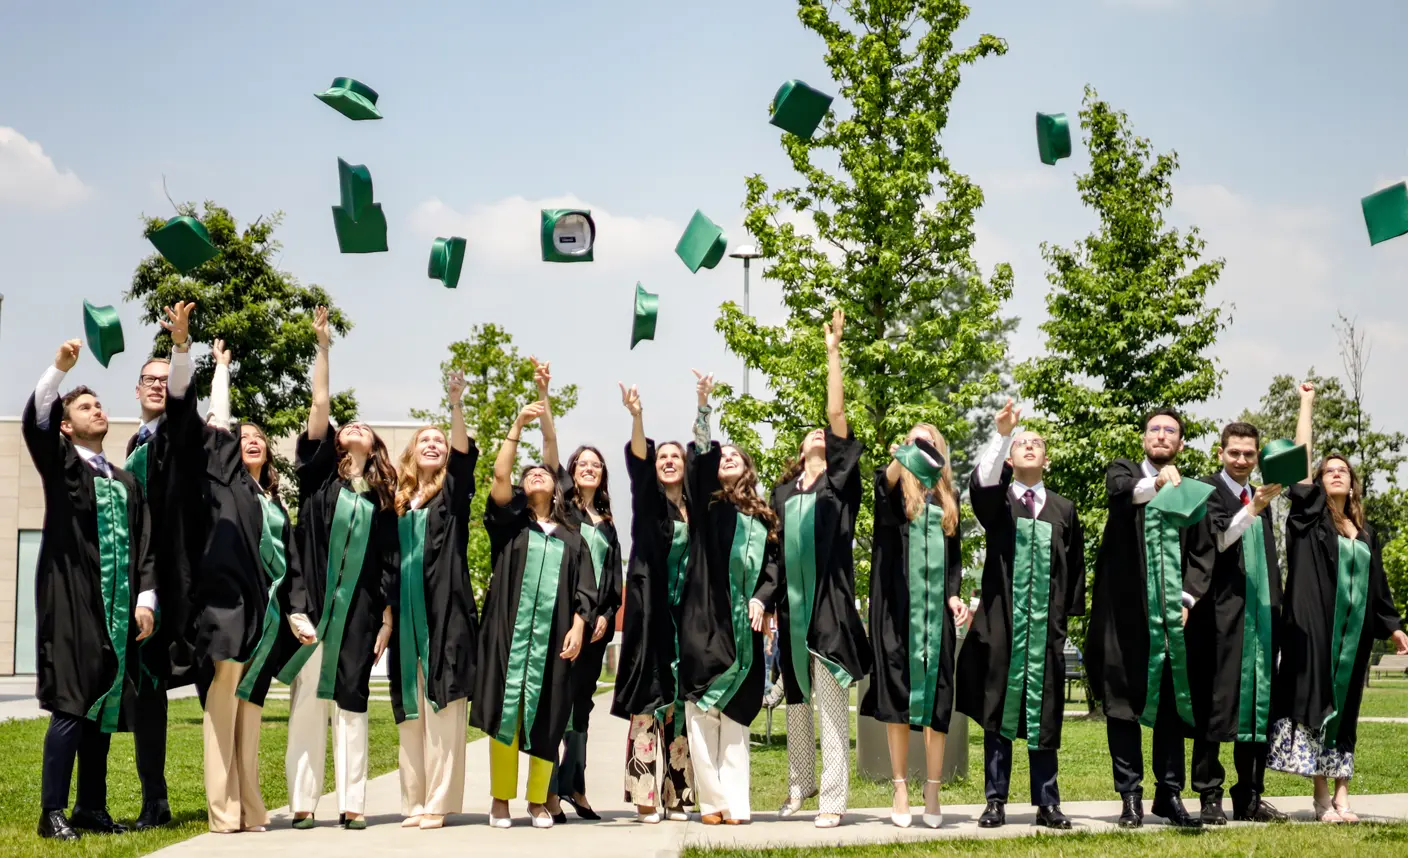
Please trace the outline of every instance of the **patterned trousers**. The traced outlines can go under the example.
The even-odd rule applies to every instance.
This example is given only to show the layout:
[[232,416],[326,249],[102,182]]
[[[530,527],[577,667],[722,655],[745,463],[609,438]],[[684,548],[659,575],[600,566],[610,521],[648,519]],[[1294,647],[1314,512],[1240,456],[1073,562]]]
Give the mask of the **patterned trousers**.
[[799,804],[803,799],[817,793],[816,770],[816,743],[812,704],[815,704],[821,723],[821,744],[822,772],[819,806],[820,813],[843,814],[847,808],[850,767],[849,728],[849,696],[818,658],[811,655],[808,666],[812,679],[812,703],[787,705],[788,796],[790,802]]
[[691,809],[695,804],[692,767],[690,759],[688,738],[682,729],[676,736],[673,719],[662,722],[651,714],[631,716],[629,729],[625,781],[625,799],[638,807],[653,807],[664,810]]

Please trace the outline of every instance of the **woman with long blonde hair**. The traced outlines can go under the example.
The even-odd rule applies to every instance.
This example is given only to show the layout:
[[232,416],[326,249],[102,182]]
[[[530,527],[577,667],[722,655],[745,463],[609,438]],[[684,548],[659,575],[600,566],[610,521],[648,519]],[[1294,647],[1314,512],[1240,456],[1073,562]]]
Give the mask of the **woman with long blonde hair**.
[[969,608],[958,596],[961,579],[961,552],[958,509],[947,442],[935,426],[921,422],[910,429],[905,444],[892,448],[893,460],[875,473],[876,497],[870,590],[870,640],[877,659],[869,688],[860,705],[860,713],[886,723],[894,786],[891,820],[899,828],[911,825],[907,785],[907,764],[910,730],[924,730],[927,777],[924,792],[924,823],[934,829],[942,825],[939,791],[945,741],[953,707],[956,628],[968,621]]
[[400,741],[399,763],[404,827],[439,828],[446,814],[461,812],[465,761],[465,730],[477,665],[478,620],[467,555],[471,509],[478,450],[467,429],[462,406],[464,374],[452,371],[447,382],[452,420],[449,441],[438,426],[419,427],[400,456],[395,504],[399,525],[400,577],[389,669],[392,704]]

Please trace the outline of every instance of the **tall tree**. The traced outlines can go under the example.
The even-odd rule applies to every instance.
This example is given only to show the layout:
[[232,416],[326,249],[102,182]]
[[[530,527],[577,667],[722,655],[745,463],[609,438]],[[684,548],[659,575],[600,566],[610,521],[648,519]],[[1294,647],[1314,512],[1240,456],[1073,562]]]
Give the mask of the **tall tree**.
[[[449,344],[450,357],[439,365],[443,377],[457,369],[465,374],[464,413],[467,426],[481,449],[475,476],[476,488],[471,517],[469,563],[476,596],[480,604],[491,574],[489,542],[482,521],[498,448],[522,407],[538,397],[531,358],[520,354],[507,330],[493,324],[474,325],[468,338]],[[412,419],[448,428],[449,399],[443,397],[435,409],[411,409]],[[566,385],[550,392],[554,416],[562,416],[576,406],[577,385]],[[525,439],[518,446],[518,453],[529,461],[541,460],[541,449]]]
[[[1076,178],[1082,202],[1098,216],[1098,230],[1070,247],[1042,244],[1051,290],[1045,299],[1049,317],[1040,327],[1045,335],[1046,354],[1021,364],[1015,373],[1024,398],[1035,415],[1025,425],[1046,437],[1051,461],[1046,483],[1075,502],[1083,517],[1090,571],[1105,519],[1104,474],[1112,458],[1141,456],[1141,416],[1156,407],[1169,406],[1184,412],[1187,438],[1203,436],[1212,426],[1187,412],[1219,392],[1222,373],[1208,351],[1227,322],[1223,309],[1207,299],[1223,268],[1222,259],[1203,261],[1204,242],[1195,227],[1183,232],[1167,224],[1166,213],[1172,203],[1171,180],[1178,166],[1177,153],[1155,153],[1149,140],[1134,135],[1127,115],[1100,99],[1094,89],[1087,86],[1080,118],[1090,158],[1090,170]],[[1211,469],[1206,455],[1191,449],[1180,458],[1180,468],[1195,474]],[[1084,623],[1072,625],[1072,640],[1083,645]]]
[[[723,305],[716,327],[745,365],[764,374],[772,398],[741,395],[721,384],[722,426],[730,438],[758,453],[763,479],[773,479],[808,429],[825,424],[825,359],[821,325],[835,306],[846,312],[845,366],[849,423],[876,463],[888,457],[888,447],[918,421],[936,424],[959,450],[971,445],[973,411],[997,390],[1011,322],[999,313],[1012,288],[1011,268],[1004,263],[986,279],[971,255],[974,217],[983,200],[981,190],[951,164],[941,142],[964,67],[1007,50],[1003,40],[982,34],[973,45],[955,48],[955,34],[970,12],[960,0],[798,0],[800,23],[825,41],[825,59],[839,91],[832,110],[810,140],[783,133],[780,140],[801,183],[774,190],[760,174],[746,179],[745,224],[768,263],[762,277],[779,285],[788,317],[778,326],[761,325],[731,302]],[[868,492],[856,550],[861,572],[868,568],[871,502]]]

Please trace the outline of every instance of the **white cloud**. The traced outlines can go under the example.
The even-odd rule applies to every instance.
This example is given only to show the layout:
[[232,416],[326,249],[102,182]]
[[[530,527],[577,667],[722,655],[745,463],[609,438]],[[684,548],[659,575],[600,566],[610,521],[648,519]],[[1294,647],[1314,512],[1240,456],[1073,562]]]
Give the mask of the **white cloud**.
[[980,177],[975,179],[985,193],[1010,194],[1024,194],[1050,191],[1069,186],[1069,171],[1056,168],[1041,169],[1030,169],[999,172],[989,177]]
[[13,128],[0,126],[0,205],[10,205],[44,211],[54,211],[79,201],[89,195],[90,189],[70,170],[60,171],[38,143],[28,139]]

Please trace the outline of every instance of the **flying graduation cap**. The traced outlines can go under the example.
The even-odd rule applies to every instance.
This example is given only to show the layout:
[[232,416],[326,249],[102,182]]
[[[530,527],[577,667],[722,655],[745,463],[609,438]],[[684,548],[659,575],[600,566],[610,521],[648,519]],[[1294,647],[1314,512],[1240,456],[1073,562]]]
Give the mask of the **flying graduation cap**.
[[169,219],[165,225],[151,234],[149,240],[161,255],[183,275],[219,255],[220,251],[214,246],[204,225],[192,216],[181,215]]
[[83,305],[85,334],[89,348],[105,369],[113,356],[124,351],[125,347],[124,338],[120,320],[114,307],[110,305],[99,307],[85,300]]
[[437,237],[433,243],[428,264],[428,276],[433,279],[439,279],[446,288],[455,288],[459,280],[467,244],[466,239],[458,237],[443,238]]
[[376,107],[378,96],[377,92],[359,81],[348,77],[339,77],[334,79],[330,88],[324,92],[316,93],[314,96],[351,120],[379,120],[383,118]]
[[366,165],[351,165],[339,157],[340,205],[331,207],[339,248],[342,253],[361,253],[384,252],[388,250],[386,220],[380,204],[373,201],[373,183]]
[[568,209],[543,209],[541,213],[541,249],[543,262],[592,262],[596,229],[590,210]]
[[824,118],[833,100],[832,96],[825,94],[801,81],[794,79],[784,82],[777,92],[771,105],[771,124],[804,139],[810,139]]
[[702,267],[710,269],[715,267],[722,258],[727,248],[727,241],[723,230],[715,224],[697,209],[677,244],[675,252],[694,274]]
[[1408,233],[1408,183],[1401,182],[1363,198],[1361,204],[1371,246]]
[[1045,114],[1038,112],[1035,117],[1040,160],[1046,165],[1055,165],[1058,160],[1070,157],[1072,151],[1071,134],[1066,114]]
[[631,344],[632,350],[641,340],[654,340],[658,316],[658,295],[647,292],[639,282],[635,287],[634,309]]

